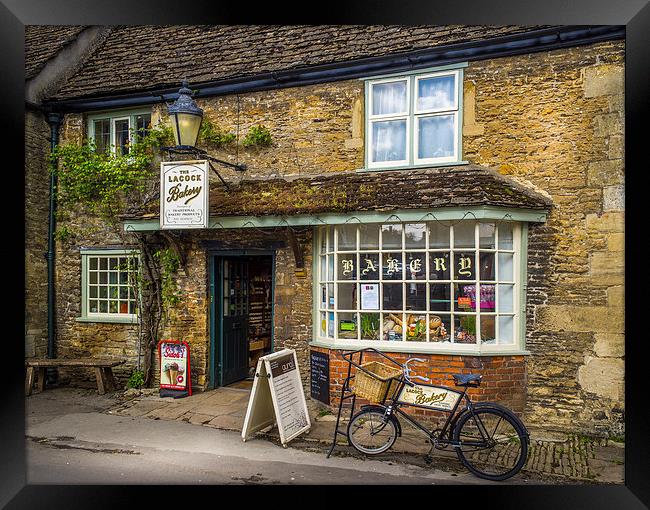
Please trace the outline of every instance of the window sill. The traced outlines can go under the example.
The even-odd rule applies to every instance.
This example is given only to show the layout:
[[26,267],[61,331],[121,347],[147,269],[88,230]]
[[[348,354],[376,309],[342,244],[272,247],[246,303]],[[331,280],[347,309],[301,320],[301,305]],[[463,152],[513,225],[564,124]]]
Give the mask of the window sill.
[[355,172],[359,173],[370,172],[381,172],[399,170],[411,170],[425,168],[445,167],[454,166],[468,165],[469,161],[462,161],[439,163],[434,163],[414,165],[399,166],[385,167],[376,167],[356,169]]
[[138,318],[126,317],[78,317],[74,320],[77,322],[92,323],[100,323],[133,324],[138,324]]
[[489,348],[478,351],[467,349],[455,349],[452,347],[438,348],[431,348],[419,342],[415,346],[415,342],[391,342],[390,347],[378,347],[376,342],[371,341],[367,342],[353,341],[335,341],[312,340],[309,344],[310,347],[316,347],[340,350],[357,350],[370,347],[374,347],[383,352],[419,353],[420,354],[435,354],[479,357],[488,356],[508,356],[516,355],[527,356],[531,354],[530,352],[516,347],[510,348]]

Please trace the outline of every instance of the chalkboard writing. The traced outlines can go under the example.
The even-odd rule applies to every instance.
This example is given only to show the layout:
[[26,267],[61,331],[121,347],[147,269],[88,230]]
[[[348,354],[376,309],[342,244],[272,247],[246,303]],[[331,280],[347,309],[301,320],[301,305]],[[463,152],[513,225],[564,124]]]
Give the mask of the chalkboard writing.
[[316,399],[328,405],[330,404],[329,391],[329,358],[327,354],[315,351],[311,351],[310,355],[311,397]]

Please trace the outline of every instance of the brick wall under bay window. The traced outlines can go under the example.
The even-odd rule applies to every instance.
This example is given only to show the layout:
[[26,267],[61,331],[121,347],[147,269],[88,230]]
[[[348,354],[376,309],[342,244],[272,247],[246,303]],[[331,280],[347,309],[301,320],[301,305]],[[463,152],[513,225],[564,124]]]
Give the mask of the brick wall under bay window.
[[[469,396],[474,402],[489,401],[496,402],[506,406],[521,416],[524,411],[526,396],[526,368],[525,357],[521,355],[482,356],[412,353],[384,353],[401,363],[412,357],[426,359],[425,363],[414,362],[410,364],[414,374],[428,378],[432,384],[452,387],[462,391],[461,387],[455,387],[451,374],[479,374],[483,376],[480,387],[467,389]],[[311,350],[327,354],[329,358],[330,398],[330,405],[336,412],[340,399],[342,385],[348,375],[348,363],[342,356],[343,350],[312,347]],[[448,413],[434,412],[414,407],[406,406],[402,409],[419,419],[438,421],[441,417],[445,419]],[[374,353],[368,352],[363,354],[363,363],[377,361],[390,365],[388,361]],[[368,402],[362,399],[357,399],[355,409]],[[355,354],[354,361],[358,360]],[[356,370],[353,366],[352,373]]]

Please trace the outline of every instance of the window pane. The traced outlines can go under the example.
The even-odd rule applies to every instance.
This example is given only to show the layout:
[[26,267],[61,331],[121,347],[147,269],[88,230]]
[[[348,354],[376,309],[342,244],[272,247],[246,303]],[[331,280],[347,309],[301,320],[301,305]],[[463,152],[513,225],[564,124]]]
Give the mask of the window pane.
[[321,256],[320,261],[321,259],[320,272],[320,280],[322,281],[326,281],[327,279],[327,257],[325,256]]
[[426,311],[426,284],[407,283],[406,286],[406,310]]
[[333,338],[334,336],[334,312],[328,312],[327,325],[328,323],[328,337]]
[[356,284],[346,284],[338,284],[338,309],[345,310],[355,310],[357,307],[357,289]]
[[383,308],[386,310],[403,310],[402,288],[402,284],[396,284],[388,283],[386,284],[382,284],[383,298]]
[[334,256],[332,255],[328,255],[328,280],[334,280]]
[[320,317],[320,331],[322,336],[326,336],[327,334],[327,325],[326,312],[321,312]]
[[98,311],[98,301],[96,300],[91,300],[89,303],[89,312],[92,313],[97,313]]
[[151,128],[151,114],[144,114],[142,115],[138,115],[135,117],[136,125],[137,135],[141,137],[146,135],[146,130]]
[[468,312],[476,310],[476,304],[475,300],[476,288],[474,284],[465,285],[463,284],[454,284],[454,298],[455,308],[457,311]]
[[113,284],[117,284],[118,277],[118,273],[116,272],[109,272],[109,283]]
[[119,154],[124,154],[128,153],[129,133],[129,122],[127,118],[123,120],[114,120],[115,138],[116,152]]
[[128,302],[126,301],[120,301],[119,304],[119,313],[122,314],[128,314]]
[[401,253],[382,253],[382,278],[386,280],[403,280],[403,262]]
[[429,276],[430,280],[450,280],[450,254],[441,252],[429,253],[429,263],[430,267],[429,272]]
[[119,298],[124,300],[128,299],[128,287],[124,286],[120,286],[122,287],[119,287]]
[[434,110],[455,109],[455,75],[449,75],[416,80],[418,84],[417,110],[419,111],[436,109]]
[[327,287],[325,284],[321,284],[320,287],[320,298],[321,308],[327,308]]
[[413,280],[426,280],[426,252],[407,252],[406,279]]
[[495,253],[486,253],[480,252],[479,256],[480,268],[480,280],[495,280]]
[[380,321],[379,313],[360,313],[360,324],[361,340],[379,340]]
[[513,255],[506,253],[499,253],[498,257],[499,261],[499,281],[513,281]]
[[450,231],[449,227],[438,222],[429,222],[429,244],[430,248],[438,249],[443,248],[448,248],[450,241]]
[[108,282],[108,273],[106,272],[100,272],[99,275],[99,283],[102,284],[107,284]]
[[407,82],[404,80],[395,82],[375,84],[371,85],[372,89],[372,115],[384,115],[400,113],[407,113]]
[[496,342],[495,328],[496,316],[486,315],[480,315],[481,333],[481,342],[485,344],[495,344]]
[[511,316],[499,316],[498,320],[499,322],[499,344],[510,344],[514,343],[514,337],[513,333],[514,323],[514,318]]
[[346,254],[338,254],[338,280],[352,280],[356,279],[357,269],[357,255],[354,253],[350,253]]
[[329,226],[331,227],[328,227],[327,235],[328,243],[328,252],[333,252],[334,250],[334,227]]
[[106,258],[99,258],[99,268],[102,270],[106,270],[108,267],[108,259]]
[[454,342],[459,343],[470,343],[475,344],[477,340],[476,333],[476,315],[454,315]]
[[338,337],[348,339],[357,339],[357,322],[356,313],[338,313]]
[[479,223],[479,247],[485,249],[495,249],[495,234],[496,228],[495,224],[491,223]]
[[327,249],[327,228],[329,227],[322,227],[320,231],[321,235],[320,236],[320,253],[322,254],[326,253]]
[[454,252],[454,279],[459,280],[471,280],[475,279],[475,269],[474,265],[475,261],[475,252]]
[[98,259],[95,257],[89,257],[89,269],[92,270],[96,270],[98,267]]
[[365,249],[374,250],[379,249],[379,227],[376,225],[359,225],[360,235],[360,249]]
[[331,309],[334,307],[335,303],[334,288],[334,284],[327,284],[328,296],[328,308]]
[[513,229],[511,223],[499,223],[499,249],[512,250],[513,248]]
[[402,224],[394,224],[392,225],[382,225],[381,229],[382,235],[382,249],[402,249]]
[[405,224],[405,234],[406,248],[426,248],[426,224],[423,223],[419,224]]
[[93,122],[94,134],[94,141],[96,148],[97,152],[105,152],[109,149],[110,143],[110,119],[94,120]]
[[108,288],[104,286],[99,286],[98,289],[99,297],[102,298],[107,298],[108,296]]
[[403,337],[403,328],[404,316],[400,313],[390,313],[388,314],[383,314],[383,340],[394,341],[401,341]]
[[427,322],[426,315],[422,315],[408,314],[406,320],[406,341],[426,341],[427,331]]
[[481,298],[480,307],[481,311],[493,312],[496,311],[495,292],[495,285],[480,285],[480,292]]
[[338,249],[341,251],[350,251],[356,249],[356,232],[357,228],[356,225],[340,225],[336,227],[338,239]]
[[111,300],[109,306],[109,313],[118,313],[118,302],[114,300]]
[[136,305],[134,301],[130,301],[129,304],[129,313],[132,314],[136,314]]
[[454,153],[455,124],[453,115],[438,115],[438,116],[418,118],[418,159],[452,157]]
[[430,284],[430,304],[429,309],[432,311],[450,311],[451,307],[450,284]]
[[114,257],[111,257],[109,260],[109,269],[112,270],[117,270],[118,268],[118,258]]
[[365,280],[379,280],[379,254],[375,253],[361,253],[359,258],[360,262],[360,270],[359,268],[360,279]]
[[475,224],[472,222],[460,222],[454,225],[454,248],[473,248],[475,245]]
[[96,284],[98,281],[98,273],[94,272],[90,272],[89,275],[89,283],[92,284]]
[[128,273],[125,271],[123,271],[119,273],[119,283],[125,285],[129,283],[128,280]]
[[99,301],[99,313],[107,313],[108,311],[108,301]]
[[438,315],[429,315],[429,341],[434,342],[450,341],[451,323],[449,314],[440,314]]
[[513,312],[514,310],[513,306],[514,286],[512,285],[498,285],[499,312]]
[[406,160],[406,120],[395,120],[393,121],[376,121],[372,123],[372,162],[397,161],[402,161]]
[[97,298],[98,296],[98,291],[96,286],[90,286],[89,289],[89,297],[92,298]]

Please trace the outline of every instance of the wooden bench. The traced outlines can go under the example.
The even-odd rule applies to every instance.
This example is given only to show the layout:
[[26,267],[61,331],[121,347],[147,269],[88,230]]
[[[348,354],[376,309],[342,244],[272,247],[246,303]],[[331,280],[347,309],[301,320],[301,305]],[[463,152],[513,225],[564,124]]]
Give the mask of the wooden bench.
[[29,359],[25,360],[26,370],[25,392],[27,396],[31,395],[34,382],[35,370],[38,369],[38,391],[44,391],[45,387],[45,376],[46,368],[51,367],[81,367],[94,368],[98,387],[98,394],[105,394],[107,389],[112,390],[117,389],[117,385],[111,368],[126,362],[124,361],[88,359],[58,359],[42,358],[40,359]]

